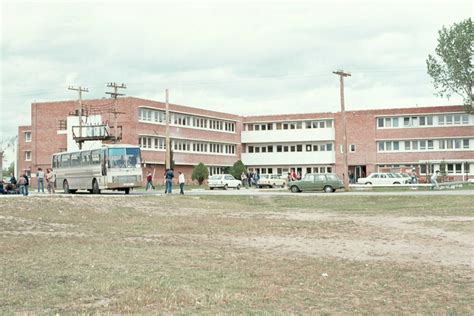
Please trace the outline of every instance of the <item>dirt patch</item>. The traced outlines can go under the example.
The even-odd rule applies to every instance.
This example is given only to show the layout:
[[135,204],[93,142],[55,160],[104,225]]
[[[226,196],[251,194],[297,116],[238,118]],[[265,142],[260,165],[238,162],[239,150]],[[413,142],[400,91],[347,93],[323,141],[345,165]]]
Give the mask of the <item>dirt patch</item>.
[[266,214],[267,218],[321,222],[331,222],[352,221],[357,227],[357,233],[348,237],[347,231],[334,229],[330,236],[321,234],[320,238],[300,236],[296,237],[280,236],[259,236],[239,238],[231,237],[231,242],[246,247],[254,247],[275,253],[284,252],[296,252],[315,257],[335,257],[343,259],[364,261],[369,260],[403,262],[422,262],[437,265],[474,268],[474,234],[466,232],[450,231],[441,228],[423,225],[431,222],[444,223],[454,221],[458,223],[472,223],[474,219],[470,217],[437,217],[429,216],[425,217],[365,216],[352,216],[330,213],[303,213],[294,211],[290,213],[282,213]]

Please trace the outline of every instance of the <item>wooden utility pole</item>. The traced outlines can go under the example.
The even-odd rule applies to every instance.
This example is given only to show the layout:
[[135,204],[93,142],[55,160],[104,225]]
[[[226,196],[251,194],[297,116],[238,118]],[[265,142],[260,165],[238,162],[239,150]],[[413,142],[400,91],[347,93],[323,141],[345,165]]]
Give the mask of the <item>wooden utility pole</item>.
[[166,149],[165,168],[170,170],[171,166],[171,149],[170,134],[169,125],[170,121],[169,110],[169,96],[168,89],[166,89],[165,92],[166,110],[165,114],[166,124],[166,141],[165,139],[166,145]]
[[118,113],[117,108],[117,99],[118,98],[116,97],[126,95],[122,93],[118,93],[118,89],[120,88],[122,89],[126,89],[126,86],[123,82],[121,85],[117,85],[117,83],[113,82],[107,84],[107,87],[111,87],[114,88],[114,92],[106,92],[106,94],[110,94],[113,99],[114,97],[114,108],[113,112],[114,116],[114,132],[115,142],[117,142],[118,138],[117,132],[118,128],[117,123],[117,117]]
[[343,161],[344,165],[343,170],[343,179],[345,190],[347,191],[349,190],[348,169],[348,152],[347,143],[346,120],[345,112],[344,97],[344,77],[351,76],[351,73],[340,70],[336,70],[338,71],[333,71],[333,73],[340,76],[340,95],[341,111],[343,127]]
[[[83,112],[82,105],[82,92],[89,92],[87,88],[83,88],[80,86],[77,88],[75,88],[69,85],[68,90],[71,90],[78,91],[79,95],[78,106],[79,126],[79,139],[82,138],[82,116]],[[82,149],[82,142],[78,142],[79,149]]]

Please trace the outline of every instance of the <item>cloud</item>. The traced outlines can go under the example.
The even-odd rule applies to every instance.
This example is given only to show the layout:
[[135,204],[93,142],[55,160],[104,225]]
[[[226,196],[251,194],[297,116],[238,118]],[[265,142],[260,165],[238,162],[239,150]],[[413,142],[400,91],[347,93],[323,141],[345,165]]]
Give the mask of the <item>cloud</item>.
[[89,88],[86,98],[103,98],[106,83],[111,81],[124,82],[128,85],[127,95],[163,100],[165,87],[170,89],[172,102],[176,103],[245,115],[297,112],[332,111],[339,108],[338,78],[331,71],[340,68],[352,71],[352,77],[346,79],[347,109],[375,108],[460,103],[460,99],[445,100],[433,97],[434,90],[425,69],[426,55],[434,51],[438,31],[442,25],[448,25],[466,18],[473,7],[469,1],[326,1],[309,2],[271,1],[178,2],[54,1],[3,1],[2,6],[0,137],[15,135],[18,125],[29,123],[31,101],[75,99],[76,95],[67,89],[67,85],[81,85]]

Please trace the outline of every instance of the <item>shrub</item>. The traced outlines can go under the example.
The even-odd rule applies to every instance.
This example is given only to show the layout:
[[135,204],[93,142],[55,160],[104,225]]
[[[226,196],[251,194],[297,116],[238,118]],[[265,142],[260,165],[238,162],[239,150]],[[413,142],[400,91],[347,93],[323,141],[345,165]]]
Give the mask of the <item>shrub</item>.
[[201,184],[202,186],[203,181],[208,178],[209,174],[208,168],[202,163],[199,163],[198,165],[193,168],[192,176],[192,180],[197,180],[200,186]]
[[242,161],[241,160],[237,160],[239,161],[236,161],[230,171],[231,174],[237,179],[241,179],[241,175],[243,171],[244,172],[246,173],[246,168]]

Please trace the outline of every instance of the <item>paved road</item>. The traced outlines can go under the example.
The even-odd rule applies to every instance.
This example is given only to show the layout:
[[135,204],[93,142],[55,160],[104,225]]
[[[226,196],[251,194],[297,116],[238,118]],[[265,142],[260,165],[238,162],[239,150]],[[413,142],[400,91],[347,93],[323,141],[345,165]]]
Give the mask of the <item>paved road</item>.
[[[474,186],[472,190],[460,190],[448,189],[423,191],[417,190],[385,192],[361,191],[352,191],[348,192],[340,191],[333,193],[314,192],[308,193],[292,193],[288,191],[279,189],[259,189],[223,190],[217,190],[195,189],[185,191],[186,195],[197,196],[217,196],[221,195],[240,196],[312,196],[325,197],[350,196],[428,196],[432,195],[461,196],[474,196]],[[146,196],[164,196],[165,194],[161,191],[139,191],[134,191],[127,195],[122,192],[108,191],[103,191],[102,196],[108,196],[112,197],[121,196],[135,197]],[[59,190],[54,196],[84,196],[96,197],[86,191],[68,195],[64,194]],[[47,197],[51,195],[34,192],[30,192],[30,196],[37,197]],[[0,195],[0,198],[21,198],[21,195]],[[179,195],[179,190],[175,190],[172,194]]]

